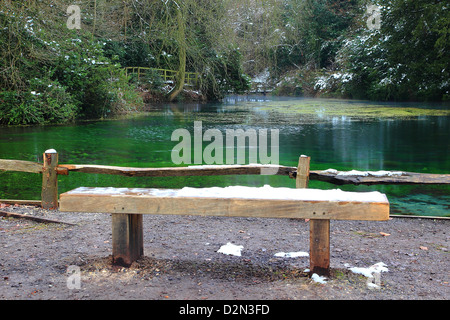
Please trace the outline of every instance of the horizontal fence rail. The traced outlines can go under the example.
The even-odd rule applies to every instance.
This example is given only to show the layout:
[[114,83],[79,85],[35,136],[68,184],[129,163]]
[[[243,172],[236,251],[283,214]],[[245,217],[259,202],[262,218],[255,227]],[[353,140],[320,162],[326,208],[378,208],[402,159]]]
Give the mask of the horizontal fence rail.
[[0,170],[3,171],[16,171],[21,172],[38,173],[42,173],[43,169],[43,165],[44,164],[27,161],[16,160],[12,160],[0,159]]
[[[246,165],[199,165],[184,167],[172,167],[150,168],[128,167],[97,165],[71,164],[58,164],[56,170],[59,175],[68,175],[70,171],[77,172],[95,174],[105,174],[132,177],[165,177],[188,176],[223,175],[259,175],[264,174],[264,170],[268,171],[273,169],[275,165],[256,165],[252,164]],[[393,184],[450,184],[450,174],[437,174],[406,172],[388,171],[383,175],[376,172],[366,171],[360,174],[347,171],[330,172],[327,170],[311,170],[309,173],[309,179],[327,182],[337,185],[354,184],[354,185]],[[0,159],[0,171],[13,171],[35,173],[43,173],[43,164],[28,161]],[[295,179],[297,172],[297,167],[284,166],[280,165],[275,173],[277,175],[285,175]]]
[[[393,171],[338,171],[333,169],[323,170],[312,170],[306,173],[302,172],[298,173],[298,168],[289,166],[253,164],[243,165],[195,165],[184,167],[174,167],[148,168],[77,164],[58,164],[58,153],[52,149],[44,152],[44,163],[39,163],[28,161],[4,159],[0,159],[0,171],[10,171],[34,173],[42,174],[42,183],[41,206],[46,209],[58,209],[58,198],[57,175],[67,175],[71,172],[76,172],[92,174],[105,174],[129,177],[170,177],[193,176],[234,175],[281,175],[296,179],[298,174],[308,180],[322,181],[338,185],[352,184],[357,185],[398,184],[408,185],[415,184],[442,185],[450,184],[450,174],[436,174]],[[1,200],[5,201],[17,201],[15,200]]]

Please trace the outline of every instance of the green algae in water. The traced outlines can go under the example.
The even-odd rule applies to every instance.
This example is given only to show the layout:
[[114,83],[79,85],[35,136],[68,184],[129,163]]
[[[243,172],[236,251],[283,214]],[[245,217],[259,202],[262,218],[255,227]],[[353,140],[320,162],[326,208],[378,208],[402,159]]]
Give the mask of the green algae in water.
[[436,109],[425,106],[409,106],[382,104],[372,104],[374,103],[330,99],[305,99],[301,100],[272,101],[268,102],[247,102],[246,106],[262,111],[293,115],[307,115],[319,117],[328,117],[343,116],[351,118],[360,119],[387,118],[414,118],[422,116],[450,116],[450,110],[437,108]]

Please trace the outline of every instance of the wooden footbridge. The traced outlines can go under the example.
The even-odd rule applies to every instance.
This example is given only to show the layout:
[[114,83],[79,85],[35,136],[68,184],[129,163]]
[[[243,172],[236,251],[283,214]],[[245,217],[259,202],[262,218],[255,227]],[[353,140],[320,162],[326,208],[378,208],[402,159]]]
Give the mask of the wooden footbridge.
[[[131,75],[131,74],[135,75],[138,81],[144,79],[147,74],[151,72],[158,74],[165,83],[175,83],[176,76],[179,71],[173,70],[156,68],[140,67],[126,67],[125,70],[127,75]],[[200,78],[198,73],[190,72],[185,72],[185,85],[194,87],[198,87]]]

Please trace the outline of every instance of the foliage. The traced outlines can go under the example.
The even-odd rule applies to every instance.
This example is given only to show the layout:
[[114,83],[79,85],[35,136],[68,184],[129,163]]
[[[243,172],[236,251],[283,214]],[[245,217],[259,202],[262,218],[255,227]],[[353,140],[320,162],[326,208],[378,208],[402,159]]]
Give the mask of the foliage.
[[211,56],[211,69],[204,76],[202,83],[202,90],[206,95],[209,100],[213,100],[222,98],[226,94],[232,93],[237,94],[244,93],[250,89],[250,79],[243,71],[241,59],[242,59],[242,55],[237,48],[231,48],[222,54],[216,54],[215,59]]
[[380,31],[384,38],[381,44],[386,53],[386,61],[389,68],[386,72],[387,79],[392,79],[394,84],[393,99],[434,100],[439,100],[450,88],[450,47],[448,36],[448,28],[450,24],[450,7],[443,1],[411,0],[385,1],[380,2],[383,6],[382,27]]
[[61,55],[57,60],[52,70],[54,75],[65,86],[70,89],[71,94],[79,101],[82,101],[79,116],[90,118],[106,117],[111,111],[119,111],[119,105],[122,104],[123,95],[119,89],[123,91],[128,91],[132,90],[128,83],[125,73],[120,67],[120,65],[115,63],[103,55],[103,43],[99,42],[94,43],[88,40],[83,40],[79,38],[65,40],[61,45],[62,50],[66,55]]
[[443,100],[449,89],[448,80],[450,76],[449,72],[450,62],[446,28],[450,20],[449,11],[442,2],[438,2],[403,0],[382,0],[381,5],[381,30],[364,30],[347,42],[345,47],[341,53],[347,57],[347,62],[345,66],[353,75],[353,79],[346,90],[352,97],[376,100]]
[[[294,55],[289,54],[284,58],[291,59],[299,65],[304,64],[309,64],[315,68],[319,68],[327,67],[333,64],[336,53],[342,42],[342,37],[349,28],[353,21],[359,8],[356,1],[306,0],[304,1],[288,1],[288,10],[286,10],[285,19],[286,24],[290,27],[286,29],[291,43],[297,50],[291,51]],[[299,51],[300,55],[295,53]]]
[[[183,87],[184,72],[195,72],[201,75],[200,91],[210,100],[217,100],[229,93],[242,93],[250,90],[250,76],[255,77],[268,69],[276,94],[324,96],[379,100],[449,100],[450,73],[449,40],[450,10],[444,1],[414,0],[190,0],[181,1],[167,0],[103,0],[75,1],[65,0],[15,1],[3,0],[0,4],[0,124],[64,123],[82,118],[100,118],[135,109],[142,105],[142,100],[124,73],[123,67],[134,66],[178,70],[175,89],[167,95],[173,100]],[[68,30],[66,8],[72,4],[80,5],[82,13],[82,29]],[[367,27],[368,14],[365,6],[370,4],[378,5],[381,12],[381,28],[373,30]],[[147,88],[162,93],[166,84],[158,74],[147,73]]]
[[40,12],[36,3],[25,6],[18,2],[2,3],[0,14],[0,45],[4,50],[0,51],[1,71],[0,88],[0,124],[28,124],[61,123],[72,121],[81,118],[97,118],[129,110],[140,105],[137,93],[129,85],[121,66],[105,56],[103,52],[103,42],[95,41],[89,32],[79,32],[69,29],[61,23],[62,19],[50,19],[44,15],[50,12]]
[[[281,17],[277,27],[282,30],[278,45],[269,49],[271,60],[270,67],[272,75],[278,78],[278,86],[274,93],[298,92],[302,94],[377,100],[449,100],[450,61],[449,32],[450,10],[444,1],[410,0],[349,1],[307,0],[281,0],[285,7],[283,14],[275,16]],[[381,11],[381,29],[368,28],[368,22],[372,17],[366,5],[376,5]]]

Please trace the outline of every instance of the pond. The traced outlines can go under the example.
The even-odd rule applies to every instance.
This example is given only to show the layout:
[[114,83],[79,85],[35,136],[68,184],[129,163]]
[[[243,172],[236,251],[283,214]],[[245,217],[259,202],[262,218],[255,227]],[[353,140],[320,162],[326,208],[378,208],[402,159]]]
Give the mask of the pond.
[[[344,171],[354,170],[376,170],[406,171],[426,173],[450,173],[450,113],[448,105],[416,103],[383,103],[326,99],[290,98],[278,98],[267,96],[230,96],[220,103],[194,104],[167,104],[153,107],[147,113],[114,120],[93,121],[58,126],[0,127],[0,159],[12,159],[42,162],[42,153],[47,149],[53,148],[58,151],[60,164],[93,164],[140,167],[167,167],[176,165],[172,159],[172,151],[179,142],[170,140],[176,129],[187,129],[194,137],[194,122],[201,125],[202,134],[209,129],[216,129],[223,133],[231,129],[243,129],[246,133],[253,129],[257,132],[267,128],[269,137],[272,129],[278,131],[278,161],[281,165],[296,166],[300,155],[311,155],[311,170],[325,170],[331,168]],[[267,184],[274,186],[295,187],[295,181],[285,176],[233,176],[152,178],[148,177],[124,177],[94,174],[70,173],[70,176],[58,176],[59,193],[81,186],[180,188],[185,186],[202,187],[235,185],[260,186]],[[311,181],[310,188],[333,189],[338,188],[349,191],[378,191],[386,193],[391,204],[391,214],[450,216],[450,186],[411,186],[389,185],[361,186],[336,186],[325,182]],[[40,199],[41,176],[36,174],[12,172],[0,172],[0,199]],[[203,149],[212,143],[203,141]],[[245,152],[251,153],[250,146]]]

